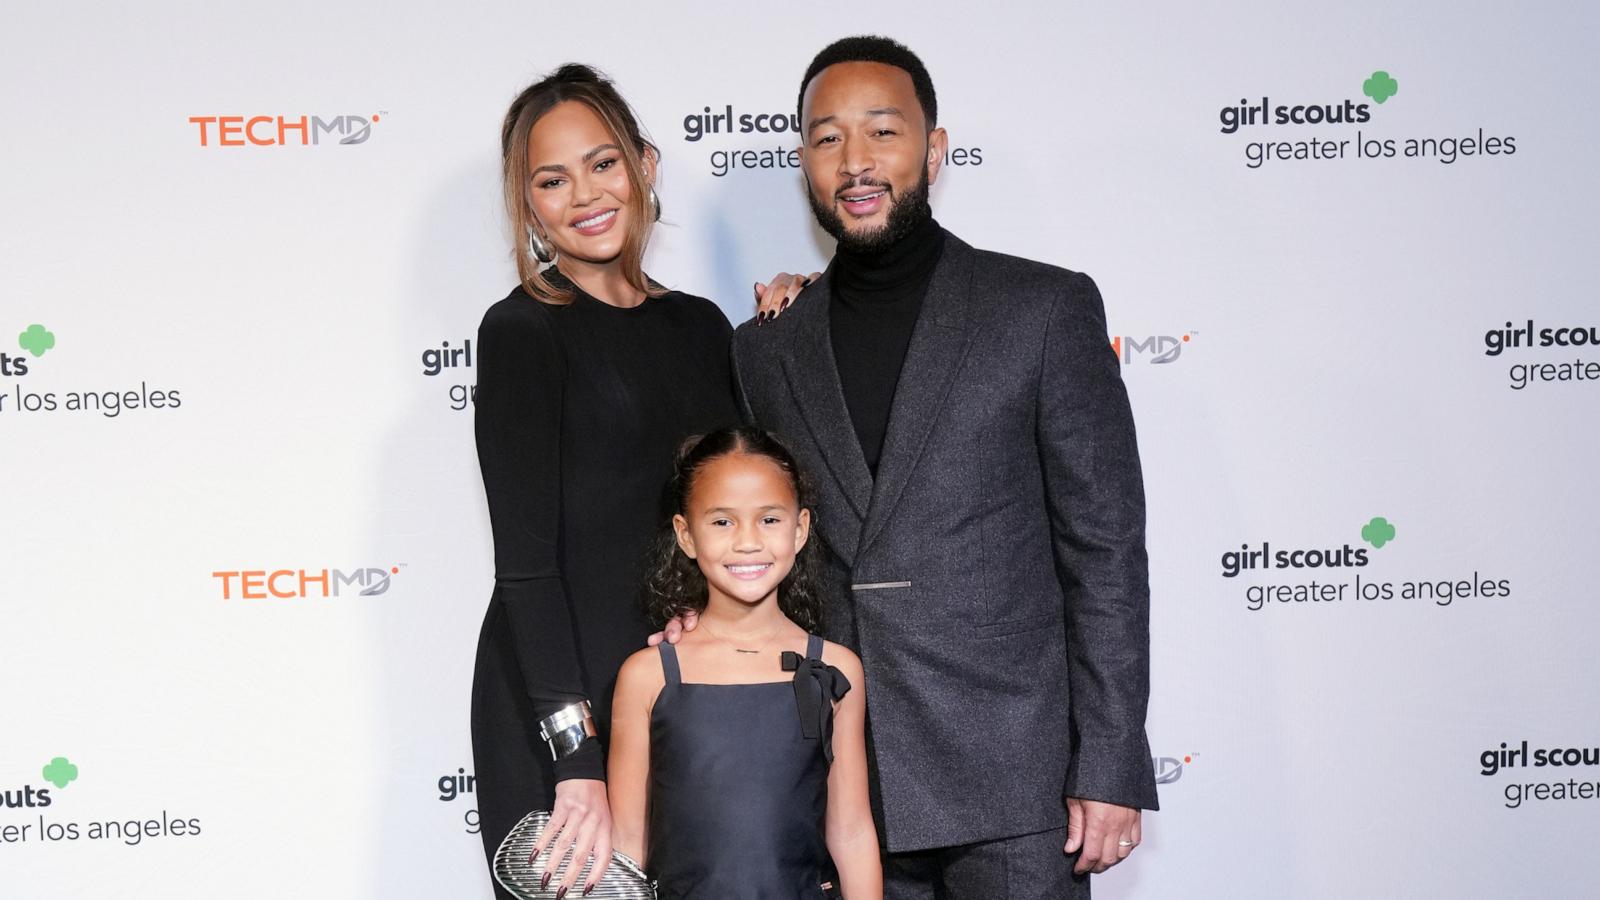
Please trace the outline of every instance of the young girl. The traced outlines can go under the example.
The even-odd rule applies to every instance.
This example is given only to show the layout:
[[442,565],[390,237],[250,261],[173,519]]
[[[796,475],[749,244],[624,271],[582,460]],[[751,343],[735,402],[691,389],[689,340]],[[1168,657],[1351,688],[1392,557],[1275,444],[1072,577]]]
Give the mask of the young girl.
[[722,429],[684,445],[670,486],[676,511],[650,580],[651,612],[661,621],[687,609],[699,612],[701,624],[677,643],[639,650],[622,665],[614,697],[609,767],[614,846],[643,863],[658,883],[660,900],[683,898],[823,898],[831,861],[846,900],[876,900],[883,897],[879,850],[868,799],[864,735],[863,667],[853,652],[808,633],[819,630],[823,602],[813,588],[803,481],[793,456],[774,437],[752,427]]

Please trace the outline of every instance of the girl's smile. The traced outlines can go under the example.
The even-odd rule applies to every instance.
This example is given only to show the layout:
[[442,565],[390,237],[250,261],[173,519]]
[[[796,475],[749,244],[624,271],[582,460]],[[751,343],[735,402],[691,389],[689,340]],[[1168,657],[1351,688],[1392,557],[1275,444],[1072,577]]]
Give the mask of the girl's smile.
[[762,563],[760,564],[730,564],[725,566],[733,576],[742,580],[757,580],[768,572],[772,567],[772,563]]

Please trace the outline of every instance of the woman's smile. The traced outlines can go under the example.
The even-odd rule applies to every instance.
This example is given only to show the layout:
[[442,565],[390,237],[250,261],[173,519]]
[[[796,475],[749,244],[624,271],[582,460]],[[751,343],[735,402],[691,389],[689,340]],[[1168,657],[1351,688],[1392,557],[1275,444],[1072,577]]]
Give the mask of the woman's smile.
[[582,218],[573,221],[570,226],[578,232],[587,236],[593,236],[602,234],[611,229],[616,219],[617,207],[611,207],[597,212],[585,214]]

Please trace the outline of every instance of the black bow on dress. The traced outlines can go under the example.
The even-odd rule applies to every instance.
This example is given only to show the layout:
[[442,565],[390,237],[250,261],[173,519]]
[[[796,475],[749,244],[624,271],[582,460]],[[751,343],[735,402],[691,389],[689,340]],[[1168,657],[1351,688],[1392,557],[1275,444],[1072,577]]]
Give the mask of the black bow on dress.
[[841,671],[817,658],[805,657],[795,651],[784,651],[781,656],[782,670],[796,672],[793,684],[804,737],[808,739],[821,739],[825,758],[830,765],[834,756],[831,744],[833,721],[832,702],[840,700],[851,688],[850,682]]

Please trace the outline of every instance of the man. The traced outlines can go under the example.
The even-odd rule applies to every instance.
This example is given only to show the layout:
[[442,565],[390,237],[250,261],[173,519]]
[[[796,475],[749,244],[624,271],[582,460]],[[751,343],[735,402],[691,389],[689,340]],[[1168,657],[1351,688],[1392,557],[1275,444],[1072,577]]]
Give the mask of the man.
[[1158,805],[1144,725],[1148,692],[1148,594],[1142,483],[1132,418],[1095,284],[1083,274],[972,248],[933,221],[927,198],[948,146],[930,76],[912,51],[884,37],[853,37],[836,42],[816,56],[801,84],[802,166],[814,215],[839,244],[829,268],[781,318],[762,316],[735,333],[734,362],[745,416],[787,438],[817,481],[815,518],[841,598],[830,610],[829,636],[859,651],[867,672],[875,806],[884,843],[888,898],[1088,897],[1088,878],[1125,858],[1140,841],[1140,809]]

